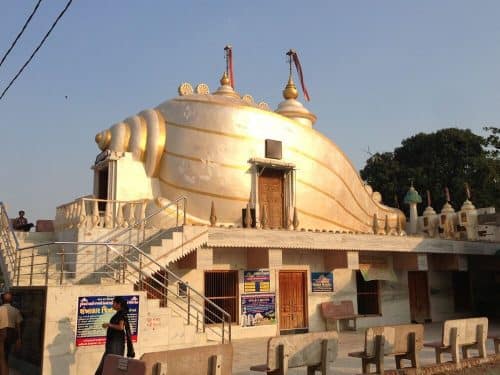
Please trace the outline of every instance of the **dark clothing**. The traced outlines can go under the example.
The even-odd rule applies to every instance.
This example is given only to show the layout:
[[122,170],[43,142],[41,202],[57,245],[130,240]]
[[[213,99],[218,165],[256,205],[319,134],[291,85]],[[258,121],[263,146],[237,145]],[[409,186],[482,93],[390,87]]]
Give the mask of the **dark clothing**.
[[13,225],[14,230],[29,232],[32,227],[35,226],[31,223],[28,223],[27,219],[24,217],[19,217],[15,219]]
[[8,358],[12,350],[15,345],[18,338],[17,331],[15,328],[4,328],[0,330],[0,375],[9,375],[8,362]]
[[[111,348],[119,348],[121,344],[121,356],[123,354],[125,346],[125,330],[118,330],[108,327],[106,337],[106,351],[108,351],[108,347]],[[122,321],[125,322],[126,318],[126,313],[120,310],[116,312],[110,320],[110,324],[118,324]],[[120,354],[120,353],[112,353],[115,354]]]
[[[114,354],[118,355],[123,356],[125,351],[125,330],[116,330],[108,326],[106,336],[105,351],[98,367],[94,375],[102,375],[104,363],[105,358],[107,354]],[[110,320],[110,324],[118,324],[122,321],[125,322],[126,318],[126,313],[120,310],[116,312]]]

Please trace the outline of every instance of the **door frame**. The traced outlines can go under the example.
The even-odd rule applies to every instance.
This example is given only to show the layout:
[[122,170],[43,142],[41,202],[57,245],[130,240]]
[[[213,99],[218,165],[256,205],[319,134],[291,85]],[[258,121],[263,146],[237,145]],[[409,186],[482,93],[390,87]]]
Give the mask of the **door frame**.
[[[432,314],[430,296],[430,290],[428,276],[428,271],[409,271],[407,272],[408,276],[408,286],[410,315],[410,319],[412,322],[416,320],[414,315],[414,311],[412,309],[412,300],[411,296],[410,277],[410,273],[413,274],[420,273],[425,275],[426,285],[426,291],[425,296],[427,300],[428,312],[427,317],[424,317],[424,321],[431,321],[432,319]],[[417,296],[420,297],[422,296]]]
[[[278,308],[277,306],[278,319],[277,323],[280,334],[295,333],[304,333],[309,331],[309,325],[308,302],[309,295],[308,292],[308,275],[309,273],[307,269],[279,269],[278,272],[277,285],[278,283],[278,296],[277,300]],[[304,327],[302,328],[282,329],[280,325],[281,323],[281,305],[282,299],[281,299],[280,276],[281,273],[301,273],[303,276],[303,287],[304,303],[303,307],[304,319]]]
[[283,205],[284,227],[288,226],[288,222],[292,222],[293,210],[296,205],[296,173],[295,164],[293,163],[275,159],[265,159],[253,157],[248,161],[252,165],[251,170],[251,187],[250,206],[255,209],[256,228],[261,228],[261,214],[262,208],[259,199],[259,177],[265,169],[276,169],[283,172]]
[[[271,171],[275,173],[279,176],[281,187],[281,208],[280,229],[287,229],[287,217],[288,207],[286,198],[287,192],[287,185],[286,177],[287,172],[285,169],[275,168],[268,168],[262,167],[258,175],[258,179],[257,183],[258,187],[257,201],[258,201],[262,211],[263,207],[262,208],[263,202],[261,202],[261,198],[262,190],[261,192],[262,175],[267,171]],[[270,211],[273,207],[267,207],[268,221],[271,214]],[[260,212],[259,215],[260,219],[262,219],[262,212]]]

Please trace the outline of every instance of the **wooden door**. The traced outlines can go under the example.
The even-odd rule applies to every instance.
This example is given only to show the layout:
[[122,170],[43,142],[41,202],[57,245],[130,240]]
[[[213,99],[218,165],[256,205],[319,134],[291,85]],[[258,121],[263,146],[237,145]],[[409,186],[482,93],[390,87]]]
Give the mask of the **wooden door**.
[[279,322],[280,330],[301,329],[307,328],[306,307],[306,271],[279,271]]
[[430,320],[430,307],[428,289],[427,271],[408,271],[408,280],[411,320],[414,322],[424,322]]
[[[284,210],[284,182],[283,184],[284,176],[283,171],[274,169],[265,169],[259,177],[259,202],[261,209],[261,213],[265,206],[266,207],[267,213],[267,226],[270,228],[283,228]],[[261,215],[261,222],[262,220],[262,213]]]

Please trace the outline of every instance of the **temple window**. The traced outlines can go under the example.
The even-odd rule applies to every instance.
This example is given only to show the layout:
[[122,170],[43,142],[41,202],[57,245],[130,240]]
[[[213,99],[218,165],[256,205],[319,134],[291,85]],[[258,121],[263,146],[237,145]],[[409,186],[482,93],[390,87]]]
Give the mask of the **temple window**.
[[358,312],[359,315],[376,315],[380,314],[380,307],[379,284],[379,280],[365,281],[360,271],[356,271],[357,300]]

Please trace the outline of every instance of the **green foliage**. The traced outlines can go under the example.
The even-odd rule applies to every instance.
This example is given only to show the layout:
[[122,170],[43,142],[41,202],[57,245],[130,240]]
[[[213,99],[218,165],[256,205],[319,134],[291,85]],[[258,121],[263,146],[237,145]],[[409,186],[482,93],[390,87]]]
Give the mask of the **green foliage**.
[[386,204],[394,206],[395,198],[402,204],[404,195],[408,190],[412,180],[415,187],[422,197],[423,201],[419,208],[420,213],[427,206],[426,197],[426,190],[430,190],[433,208],[439,211],[445,202],[444,188],[448,186],[451,196],[451,203],[455,209],[459,209],[466,198],[465,183],[469,184],[472,194],[471,201],[478,207],[494,206],[500,210],[500,191],[499,128],[487,128],[491,133],[488,137],[484,138],[473,133],[468,129],[447,128],[430,134],[420,133],[403,140],[401,147],[396,148],[393,152],[377,153],[369,158],[364,168],[360,172],[362,178],[376,190],[380,192]]

